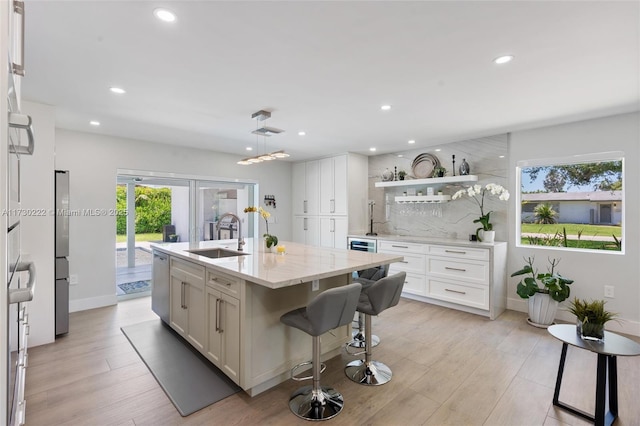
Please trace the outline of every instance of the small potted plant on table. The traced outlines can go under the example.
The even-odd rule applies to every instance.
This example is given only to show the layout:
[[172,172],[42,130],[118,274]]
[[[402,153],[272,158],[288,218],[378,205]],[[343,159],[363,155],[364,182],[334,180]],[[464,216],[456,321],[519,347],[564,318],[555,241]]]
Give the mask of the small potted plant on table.
[[526,263],[522,269],[511,274],[511,277],[528,275],[518,283],[516,291],[518,295],[524,299],[528,299],[528,309],[529,317],[527,321],[532,325],[541,328],[545,328],[553,323],[557,309],[558,303],[562,302],[568,298],[570,294],[570,290],[569,286],[574,281],[564,277],[555,271],[560,259],[548,259],[551,266],[546,273],[538,273],[534,266],[535,257],[530,257],[524,260]]
[[607,301],[599,300],[586,301],[581,299],[575,298],[570,302],[568,310],[576,316],[577,320],[577,331],[580,335],[582,339],[602,342],[604,339],[604,324],[607,322],[616,318],[617,314],[605,310],[604,306]]

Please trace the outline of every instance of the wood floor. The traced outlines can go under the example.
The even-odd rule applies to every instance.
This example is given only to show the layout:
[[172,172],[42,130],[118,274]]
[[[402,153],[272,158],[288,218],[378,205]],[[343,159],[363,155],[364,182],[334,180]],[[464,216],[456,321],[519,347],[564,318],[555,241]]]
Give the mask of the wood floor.
[[[328,362],[322,381],[338,389],[345,397],[345,409],[329,424],[340,425],[583,425],[590,424],[551,405],[561,345],[544,330],[527,325],[524,314],[508,311],[493,322],[478,316],[403,299],[400,304],[374,319],[374,331],[383,341],[374,351],[374,358],[390,366],[394,374],[391,382],[381,387],[364,387],[351,382],[344,376],[343,365],[352,358],[345,355],[334,358]],[[28,425],[309,425],[290,414],[287,403],[289,394],[301,384],[290,380],[253,398],[241,392],[187,417],[181,417],[121,332],[120,327],[156,318],[150,309],[150,297],[121,302],[116,306],[71,314],[69,334],[52,344],[30,348],[26,387]],[[591,413],[594,409],[596,356],[588,352],[570,347],[560,399]],[[640,357],[618,357],[619,426],[640,425]]]

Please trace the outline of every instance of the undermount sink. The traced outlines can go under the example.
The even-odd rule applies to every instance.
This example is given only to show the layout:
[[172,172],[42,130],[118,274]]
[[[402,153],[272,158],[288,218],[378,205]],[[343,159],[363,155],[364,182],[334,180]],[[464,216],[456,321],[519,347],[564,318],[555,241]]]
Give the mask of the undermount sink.
[[239,252],[220,248],[209,248],[211,249],[206,249],[186,250],[190,253],[195,254],[206,257],[213,258],[217,258],[234,257],[239,256],[248,255],[248,253]]

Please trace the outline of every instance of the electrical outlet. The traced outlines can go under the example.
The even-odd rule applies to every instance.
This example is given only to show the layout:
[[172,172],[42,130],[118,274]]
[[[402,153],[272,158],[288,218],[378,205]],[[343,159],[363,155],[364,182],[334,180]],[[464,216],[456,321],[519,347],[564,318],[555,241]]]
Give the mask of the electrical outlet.
[[318,291],[319,289],[319,280],[313,280],[312,283],[312,291]]
[[78,283],[78,275],[76,274],[71,274],[70,276],[70,280],[69,284],[72,285],[77,285]]
[[614,298],[614,286],[606,285],[604,287],[604,297],[609,298]]

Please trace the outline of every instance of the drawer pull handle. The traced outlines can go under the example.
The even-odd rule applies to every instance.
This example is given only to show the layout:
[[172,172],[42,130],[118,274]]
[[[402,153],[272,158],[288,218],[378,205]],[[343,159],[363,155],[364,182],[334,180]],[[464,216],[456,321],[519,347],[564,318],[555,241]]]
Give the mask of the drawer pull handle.
[[450,292],[451,292],[464,295],[467,293],[463,291],[452,290],[447,288],[446,289],[445,287],[445,291]]
[[410,248],[408,246],[392,245],[392,247],[397,248],[402,248],[406,249]]
[[458,268],[449,267],[445,267],[446,270],[452,270],[457,271],[466,272],[466,269]]
[[407,264],[410,262],[406,261],[402,260],[404,261],[400,261],[399,263],[403,263]]
[[464,251],[449,250],[445,250],[446,253],[464,254],[466,254],[466,252]]

